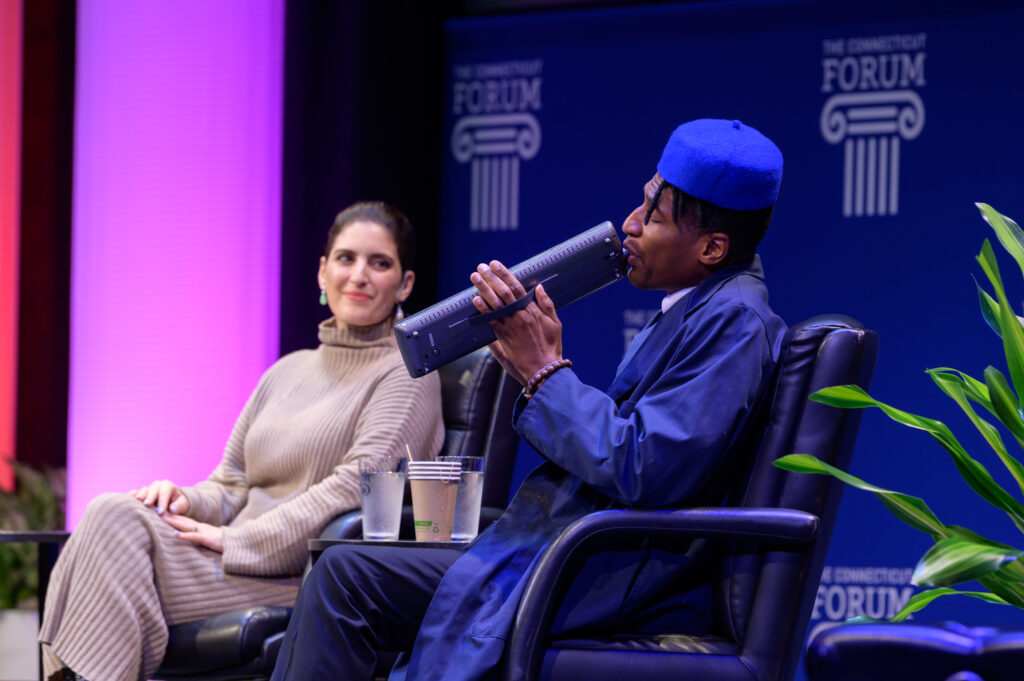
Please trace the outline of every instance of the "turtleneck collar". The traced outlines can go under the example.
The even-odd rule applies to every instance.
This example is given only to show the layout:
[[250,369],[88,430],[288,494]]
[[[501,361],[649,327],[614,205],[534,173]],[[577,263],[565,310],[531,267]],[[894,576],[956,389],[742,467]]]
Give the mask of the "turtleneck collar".
[[333,317],[326,320],[319,325],[318,336],[320,342],[325,345],[347,347],[367,347],[385,345],[393,343],[393,329],[394,319],[390,316],[377,325],[366,327],[351,327],[339,322]]

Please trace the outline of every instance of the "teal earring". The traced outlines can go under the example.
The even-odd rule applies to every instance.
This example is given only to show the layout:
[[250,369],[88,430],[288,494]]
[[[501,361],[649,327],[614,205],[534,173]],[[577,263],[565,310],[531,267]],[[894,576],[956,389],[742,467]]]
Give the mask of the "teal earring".
[[326,306],[328,301],[327,300],[326,292],[324,287],[320,288],[319,304],[322,306]]

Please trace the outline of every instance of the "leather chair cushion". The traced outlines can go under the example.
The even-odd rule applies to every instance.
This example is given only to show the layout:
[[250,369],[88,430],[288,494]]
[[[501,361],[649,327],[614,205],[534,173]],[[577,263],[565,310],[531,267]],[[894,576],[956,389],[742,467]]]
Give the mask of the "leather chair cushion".
[[694,653],[737,656],[740,651],[736,643],[719,637],[711,636],[695,636],[670,634],[648,635],[636,635],[616,634],[607,636],[598,636],[587,638],[558,639],[551,642],[551,647],[557,649],[598,650],[663,653]]

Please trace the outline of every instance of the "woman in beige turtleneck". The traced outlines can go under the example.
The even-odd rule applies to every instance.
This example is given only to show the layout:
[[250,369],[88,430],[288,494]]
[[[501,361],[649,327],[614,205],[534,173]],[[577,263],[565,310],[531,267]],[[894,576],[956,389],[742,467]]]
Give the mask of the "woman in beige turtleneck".
[[400,305],[413,289],[413,233],[406,216],[384,203],[357,203],[340,213],[332,226],[318,272],[322,300],[334,315],[319,327],[320,347],[285,355],[264,374],[231,432],[221,463],[206,481],[184,488],[164,479],[126,494],[105,494],[93,500],[59,558],[49,587],[40,638],[44,645],[48,679],[147,680],[160,664],[167,642],[167,627],[253,604],[293,605],[307,554],[306,544],[334,515],[359,506],[358,458],[364,455],[404,452],[407,443],[416,456],[429,459],[439,451],[444,437],[437,374],[411,379],[402,363],[391,328]]

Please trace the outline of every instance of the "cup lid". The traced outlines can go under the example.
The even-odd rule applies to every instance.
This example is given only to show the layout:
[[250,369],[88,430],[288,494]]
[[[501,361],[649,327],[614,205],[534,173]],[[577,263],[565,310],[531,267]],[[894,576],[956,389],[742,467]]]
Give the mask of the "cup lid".
[[434,480],[455,481],[461,479],[461,471],[449,471],[447,472],[413,472],[409,473],[408,478],[411,480]]

